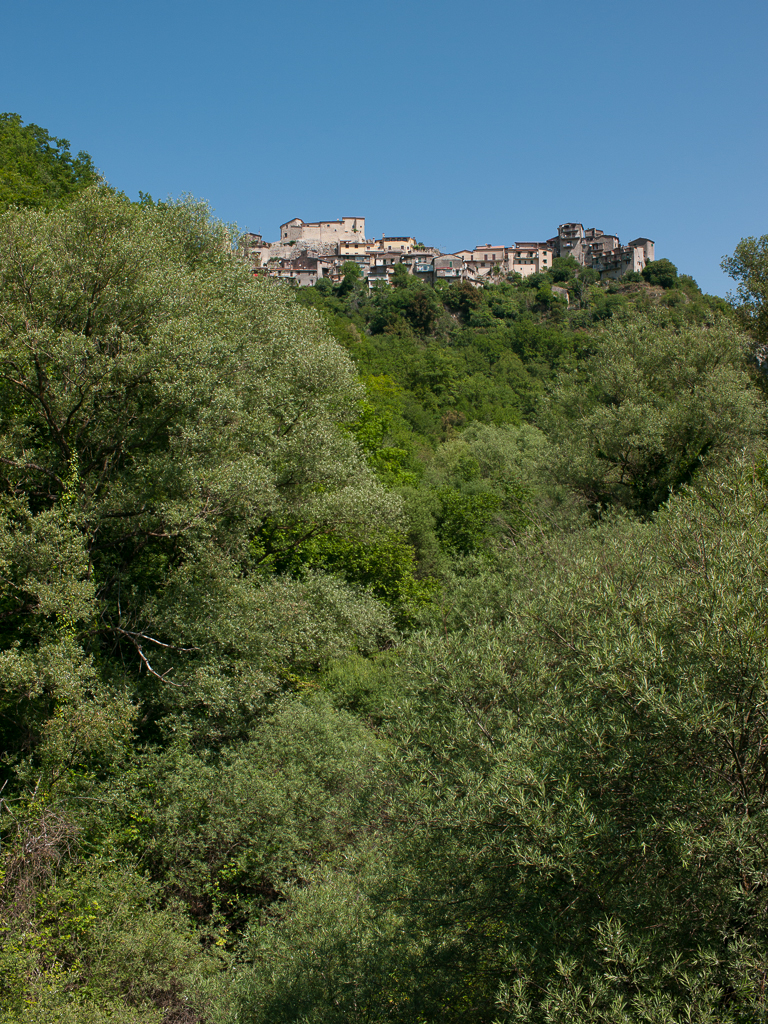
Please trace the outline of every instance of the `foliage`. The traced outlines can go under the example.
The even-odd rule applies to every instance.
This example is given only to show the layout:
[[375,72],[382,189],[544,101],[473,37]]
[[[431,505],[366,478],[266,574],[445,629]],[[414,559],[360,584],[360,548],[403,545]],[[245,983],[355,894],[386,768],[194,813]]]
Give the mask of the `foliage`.
[[555,257],[552,262],[552,279],[556,282],[567,282],[576,276],[582,268],[576,259],[570,255],[566,257]]
[[736,294],[733,298],[739,315],[746,328],[751,331],[759,344],[764,344],[768,338],[768,234],[759,238],[747,237],[740,241],[731,257],[724,257],[721,263],[722,269],[737,282]]
[[24,125],[20,116],[12,113],[1,113],[0,118],[0,211],[12,206],[50,208],[72,198],[84,188],[98,181],[98,175],[88,154],[82,151],[72,158],[67,140],[53,137],[44,129],[34,124]]
[[[7,209],[0,224],[0,1024],[108,1021],[124,1024],[346,1023],[567,1024],[745,1024],[765,1020],[765,746],[766,480],[763,393],[732,309],[662,259],[646,276],[607,282],[568,259],[527,278],[429,286],[399,266],[388,285],[370,291],[351,261],[341,282],[296,290],[253,276],[234,248],[235,235],[196,201],[130,203],[104,186],[81,189],[71,156],[12,119],[4,127],[41,144],[69,185],[40,191],[41,209]],[[755,326],[760,297],[746,295],[742,323]]]
[[551,398],[545,420],[557,445],[556,472],[579,490],[594,505],[617,502],[642,514],[654,510],[667,498],[669,491],[691,480],[702,460],[725,460],[755,441],[764,431],[764,414],[757,393],[751,389],[744,366],[745,340],[729,321],[714,320],[705,328],[691,327],[678,331],[642,316],[606,327],[584,370],[566,377]]
[[11,837],[5,857],[6,870],[0,893],[2,908],[2,1024],[20,1021],[79,1020],[160,1021],[160,1007],[191,1010],[183,995],[184,986],[217,968],[214,959],[207,965],[193,932],[175,904],[161,906],[159,887],[135,870],[129,857],[119,867],[113,858],[96,857],[77,865],[71,855],[82,843],[74,823],[59,812],[33,805],[17,822],[16,834]]
[[[68,516],[69,544],[83,545],[77,586],[66,600],[88,591],[98,604],[92,613],[81,605],[54,610],[69,617],[74,637],[96,657],[108,654],[133,693],[161,709],[176,704],[173,689],[225,689],[233,658],[264,670],[297,646],[282,641],[289,619],[272,614],[268,632],[252,629],[254,614],[262,621],[272,599],[261,532],[287,531],[301,542],[325,533],[395,525],[397,504],[376,483],[350,438],[336,424],[352,416],[360,393],[347,359],[323,333],[319,322],[286,303],[278,289],[256,283],[222,247],[221,233],[191,203],[160,210],[135,207],[106,193],[94,191],[59,213],[6,215],[0,244],[6,270],[2,280],[4,350],[0,368],[7,417],[2,442],[6,494],[28,493],[39,531]],[[310,629],[316,611],[333,647],[330,608],[352,625],[342,605],[356,602],[353,592],[330,594],[317,584],[282,584],[283,608]],[[48,588],[46,600],[17,597],[12,610],[20,637],[48,615],[55,593]],[[301,657],[323,658],[320,637]],[[22,528],[18,510],[10,530],[15,544]],[[379,614],[362,631],[387,629]]]
[[653,285],[657,285],[663,288],[670,288],[674,286],[678,277],[677,267],[667,259],[662,259],[648,262],[642,271],[642,276],[644,280]]
[[487,566],[454,581],[451,610],[442,628],[413,637],[401,677],[412,681],[395,714],[396,764],[403,778],[397,838],[362,870],[351,867],[295,900],[285,923],[252,946],[254,966],[237,984],[237,1020],[557,1021],[653,1021],[739,1022],[765,1019],[763,984],[766,957],[764,864],[760,851],[766,811],[764,729],[766,587],[742,588],[742,566],[764,566],[768,503],[762,477],[745,464],[679,497],[651,524],[616,521],[593,531],[517,549],[494,570]]
[[354,292],[357,284],[361,277],[361,270],[355,261],[348,261],[343,264],[342,269],[343,279],[338,288],[338,295],[342,297]]
[[282,698],[252,727],[243,742],[231,743],[220,755],[199,747],[177,731],[172,742],[148,751],[131,763],[119,779],[92,789],[91,798],[99,813],[88,825],[96,833],[108,830],[116,855],[133,861],[171,897],[181,901],[209,944],[233,946],[241,929],[277,903],[294,884],[307,884],[320,860],[330,858],[349,843],[379,805],[379,744],[365,731],[361,722],[340,711],[335,711],[306,685],[304,699]]
[[599,272],[595,269],[591,267],[583,267],[579,273],[579,279],[588,284],[593,284],[598,282],[600,278]]
[[[83,885],[100,884],[113,860],[156,872],[146,914],[119,896],[119,912],[97,895],[100,932],[42,939],[51,916],[65,922],[83,901],[73,894],[75,843],[51,857],[50,870],[32,879],[33,902],[26,919],[6,904],[3,917],[16,1010],[50,1017],[124,1012],[124,1020],[157,1019],[154,1010],[191,997],[192,974],[169,967],[134,995],[127,965],[154,934],[183,945],[187,917],[204,922],[207,931],[186,943],[199,952],[217,927],[234,926],[251,908],[251,890],[235,871],[225,900],[209,895],[233,866],[215,860],[203,871],[203,847],[168,826],[181,815],[186,767],[189,780],[252,778],[268,755],[257,724],[266,719],[283,746],[265,773],[289,803],[293,785],[308,793],[306,858],[301,862],[293,833],[281,847],[268,839],[258,855],[272,890],[330,851],[315,812],[322,787],[296,775],[296,749],[288,751],[291,715],[274,710],[329,658],[376,650],[396,635],[392,615],[371,589],[386,592],[381,561],[367,575],[316,556],[318,543],[364,548],[370,530],[401,559],[391,587],[408,577],[410,551],[397,539],[401,502],[378,482],[350,431],[364,393],[349,360],[315,316],[294,304],[285,289],[256,281],[232,252],[228,234],[200,203],[132,204],[107,190],[92,188],[55,212],[9,211],[0,220],[0,467],[0,598],[4,646],[0,698],[3,714],[5,805],[32,822],[42,807],[75,819],[85,854]],[[354,730],[345,733],[336,711],[318,746],[337,736],[357,768],[367,745]],[[340,775],[328,782],[330,832],[344,844],[350,827],[340,816]],[[301,573],[278,572],[275,537],[289,538],[294,557],[307,553]],[[267,805],[242,806],[242,830],[257,837],[255,818],[267,829]],[[122,794],[138,776],[156,800],[158,778],[165,783],[158,812],[139,785],[125,803]],[[165,860],[150,849],[147,821],[165,844]],[[3,847],[6,873],[15,864],[7,827]],[[319,781],[320,747],[307,769]],[[224,842],[212,823],[208,842]],[[195,789],[191,817],[203,806]],[[173,920],[165,911],[181,895]],[[311,727],[297,741],[308,745]]]

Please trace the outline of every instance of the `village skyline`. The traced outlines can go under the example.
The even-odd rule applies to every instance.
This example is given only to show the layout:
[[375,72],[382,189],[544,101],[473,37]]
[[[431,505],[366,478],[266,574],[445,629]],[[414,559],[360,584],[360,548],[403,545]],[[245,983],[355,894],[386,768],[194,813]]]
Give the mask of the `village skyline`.
[[477,284],[511,275],[525,277],[550,270],[558,257],[572,257],[581,266],[593,268],[604,279],[616,280],[628,273],[641,273],[647,264],[655,259],[655,241],[642,235],[622,245],[619,236],[594,227],[586,228],[579,221],[559,224],[555,235],[543,241],[517,241],[510,245],[486,243],[448,253],[416,239],[415,235],[382,235],[380,239],[366,237],[366,218],[359,216],[343,216],[336,220],[305,221],[298,216],[280,225],[278,241],[266,242],[259,233],[246,232],[243,238],[243,250],[257,274],[283,279],[299,286],[311,286],[324,277],[339,280],[346,263],[354,262],[370,285],[390,282],[398,265],[404,266],[407,272],[433,284],[439,279],[467,280]]

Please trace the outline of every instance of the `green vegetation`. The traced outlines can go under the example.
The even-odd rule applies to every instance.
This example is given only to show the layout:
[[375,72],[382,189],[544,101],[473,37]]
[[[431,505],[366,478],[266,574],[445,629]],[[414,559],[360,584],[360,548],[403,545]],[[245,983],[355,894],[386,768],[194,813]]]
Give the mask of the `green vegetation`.
[[100,180],[88,153],[81,152],[72,158],[67,140],[52,137],[47,131],[34,124],[24,125],[18,114],[0,113],[0,211],[12,206],[49,208],[69,199],[78,192]]
[[[568,258],[532,278],[430,287],[402,273],[371,293],[351,262],[339,283],[298,290],[253,277],[204,203],[132,203],[102,184],[50,177],[29,203],[16,195],[0,218],[0,1024],[241,1024],[445,1024],[743,1024],[766,1021],[766,749],[768,465],[764,387],[751,354],[761,335],[758,243],[745,239],[729,267],[746,290],[735,310],[663,260],[619,282],[606,283]],[[15,158],[0,149],[0,171],[9,181]]]
[[768,234],[758,239],[750,237],[741,240],[731,257],[724,257],[721,266],[737,283],[737,290],[734,300],[737,312],[745,328],[751,332],[760,346],[764,346],[768,338]]

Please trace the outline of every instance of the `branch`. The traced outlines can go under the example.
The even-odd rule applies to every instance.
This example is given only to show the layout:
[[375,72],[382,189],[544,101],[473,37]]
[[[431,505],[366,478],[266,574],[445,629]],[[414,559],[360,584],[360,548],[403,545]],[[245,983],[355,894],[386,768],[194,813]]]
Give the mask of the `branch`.
[[129,638],[133,643],[137,637],[151,642],[160,647],[180,653],[188,653],[197,652],[201,649],[197,647],[181,648],[171,644],[164,643],[146,634],[136,631],[127,631],[119,627],[112,627],[114,631]]
[[133,645],[142,663],[150,674],[162,682],[174,686],[178,685],[169,680],[168,676],[172,669],[168,669],[166,673],[161,674],[154,669],[145,654],[142,647],[137,638],[147,639],[161,647],[182,652],[191,652],[199,648],[176,648],[161,642],[142,633],[126,631],[118,627],[112,627],[113,631],[125,636]]
[[15,468],[33,469],[47,475],[53,479],[63,487],[65,486],[63,480],[55,473],[37,464],[29,462],[20,463],[14,460],[0,456],[0,462]]

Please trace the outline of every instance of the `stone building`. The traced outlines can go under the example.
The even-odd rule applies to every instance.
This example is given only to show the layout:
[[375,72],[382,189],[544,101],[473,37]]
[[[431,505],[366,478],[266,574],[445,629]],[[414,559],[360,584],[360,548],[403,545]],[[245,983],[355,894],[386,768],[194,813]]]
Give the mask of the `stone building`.
[[377,247],[377,243],[375,239],[366,240],[365,238],[357,240],[349,240],[343,239],[338,242],[338,256],[358,256],[369,252]]
[[381,240],[375,243],[377,248],[386,251],[392,251],[411,252],[416,244],[414,237],[408,236],[382,236]]
[[397,264],[402,263],[412,275],[433,283],[439,278],[468,280],[478,284],[499,279],[510,273],[528,276],[551,269],[554,258],[572,256],[582,265],[596,269],[602,277],[618,278],[629,271],[640,271],[655,258],[655,242],[642,236],[622,246],[618,237],[597,228],[587,228],[577,222],[560,223],[557,235],[543,242],[517,242],[512,246],[486,244],[445,256],[439,250],[418,244],[413,236],[383,236],[378,240],[365,238],[365,217],[344,217],[336,221],[305,222],[299,217],[280,225],[280,241],[265,243],[260,235],[247,233],[240,244],[254,269],[262,267],[269,274],[301,285],[312,284],[321,276],[339,279],[344,261],[354,261],[371,284],[390,280]]
[[627,243],[629,246],[635,248],[642,248],[643,252],[643,258],[645,263],[651,262],[655,260],[655,243],[649,239],[644,237],[640,237]]
[[424,250],[419,250],[408,253],[401,254],[400,261],[406,268],[410,274],[428,283],[434,283],[435,258],[435,253]]
[[365,240],[365,218],[357,217],[343,217],[339,221],[305,222],[300,218],[295,218],[285,223],[280,226],[280,242],[298,241],[331,242]]
[[601,229],[594,228],[584,229],[582,224],[576,223],[559,224],[558,233],[555,239],[549,240],[556,246],[556,254],[562,257],[571,256],[584,266],[591,267],[599,272],[601,276],[616,279],[631,271],[641,272],[646,264],[655,258],[655,246],[653,241],[645,237],[637,238],[622,247],[618,236],[605,234]]
[[340,271],[345,263],[355,263],[360,270],[363,277],[367,276],[372,260],[370,253],[366,251],[358,253],[348,253],[340,255],[335,261]]
[[434,257],[434,278],[448,281],[450,283],[465,279],[466,275],[466,270],[464,261],[457,253]]
[[546,242],[517,242],[514,246],[507,249],[507,268],[509,273],[517,273],[524,277],[528,277],[535,273],[543,272],[551,268],[554,255],[554,247]]
[[465,276],[480,279],[487,277],[500,275],[506,271],[506,246],[487,244],[476,246],[474,250],[462,250],[452,255],[463,260],[465,271]]
[[[565,256],[570,255],[584,266],[591,266],[594,258],[619,246],[620,242],[618,236],[606,235],[601,229],[592,228],[584,230],[579,238],[568,237],[560,245],[560,255]],[[576,224],[577,228],[582,226]]]
[[334,268],[334,260],[312,256],[305,251],[292,259],[271,258],[262,269],[255,269],[254,274],[260,274],[282,280],[299,287],[314,286],[321,277],[330,277]]
[[607,235],[600,229],[592,228],[585,231],[584,244],[586,248],[585,258],[585,265],[591,265],[591,261],[596,257],[619,246],[620,242],[618,236]]
[[401,253],[394,251],[389,252],[384,250],[371,253],[370,264],[367,276],[369,288],[379,283],[389,283],[394,273],[395,266],[401,263]]
[[582,223],[565,223],[559,225],[556,240],[557,255],[561,257],[566,257],[570,255],[574,255],[574,249],[579,253],[583,251],[584,239],[584,229]]
[[593,268],[599,272],[602,278],[619,279],[627,272],[642,272],[646,264],[653,260],[654,244],[650,239],[640,238],[624,246],[618,246],[594,256],[591,264]]

